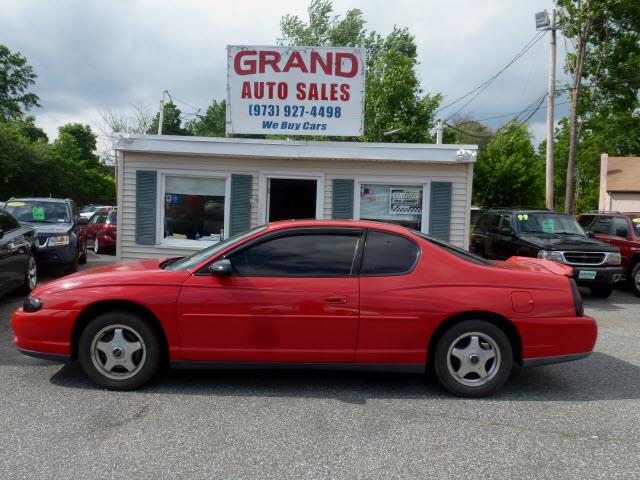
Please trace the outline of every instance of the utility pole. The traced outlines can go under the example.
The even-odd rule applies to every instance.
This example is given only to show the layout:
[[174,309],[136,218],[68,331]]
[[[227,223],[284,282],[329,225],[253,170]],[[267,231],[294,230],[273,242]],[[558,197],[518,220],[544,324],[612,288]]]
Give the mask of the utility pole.
[[162,132],[164,116],[165,94],[168,92],[164,89],[161,93],[160,105],[159,112],[158,135],[162,135]]
[[436,144],[442,144],[443,142],[443,123],[442,119],[438,119],[437,121],[436,128]]
[[551,11],[550,32],[549,72],[548,85],[548,90],[547,127],[546,158],[546,179],[545,184],[546,188],[545,197],[545,205],[548,210],[554,210],[554,188],[553,184],[554,172],[554,115],[555,93],[556,55],[556,14],[555,9]]

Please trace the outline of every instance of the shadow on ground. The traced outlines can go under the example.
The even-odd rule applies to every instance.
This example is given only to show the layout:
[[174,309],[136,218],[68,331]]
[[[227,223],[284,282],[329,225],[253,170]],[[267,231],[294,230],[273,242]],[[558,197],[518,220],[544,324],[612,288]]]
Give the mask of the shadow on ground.
[[[210,396],[327,398],[363,405],[367,400],[382,399],[440,399],[449,397],[437,384],[431,376],[414,375],[288,370],[179,370],[166,372],[140,393],[156,394],[205,395]],[[491,399],[499,401],[584,401],[636,399],[640,398],[640,367],[603,353],[595,352],[588,358],[577,362],[527,369],[516,369],[506,385]],[[87,380],[77,364],[64,366],[50,378],[54,385],[76,389],[93,389],[97,388]]]

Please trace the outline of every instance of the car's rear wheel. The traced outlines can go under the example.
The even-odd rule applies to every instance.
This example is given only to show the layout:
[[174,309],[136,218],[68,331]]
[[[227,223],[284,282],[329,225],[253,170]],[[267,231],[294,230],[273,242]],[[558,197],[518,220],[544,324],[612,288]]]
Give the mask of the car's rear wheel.
[[134,314],[127,312],[108,312],[98,316],[89,323],[80,336],[78,347],[78,354],[80,365],[89,378],[97,384],[102,387],[114,390],[130,390],[138,388],[150,381],[157,371],[160,364],[160,345],[156,333],[146,321]]
[[589,288],[590,292],[593,296],[601,298],[608,298],[611,294],[613,290],[613,285],[595,285],[590,287]]
[[630,286],[632,290],[635,295],[640,297],[640,261],[631,269],[631,273],[629,279]]
[[513,356],[511,344],[503,331],[495,325],[489,322],[481,320],[467,320],[454,325],[447,330],[438,341],[433,358],[435,373],[441,385],[450,392],[463,397],[480,397],[492,394],[504,384],[511,372],[513,364]]

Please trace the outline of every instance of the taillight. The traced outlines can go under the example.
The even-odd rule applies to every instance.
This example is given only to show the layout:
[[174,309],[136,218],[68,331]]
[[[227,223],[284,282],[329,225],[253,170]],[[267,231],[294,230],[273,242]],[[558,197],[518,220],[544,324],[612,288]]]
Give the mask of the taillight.
[[583,301],[581,294],[577,285],[573,278],[569,278],[569,280],[571,287],[574,304],[576,316],[583,316],[584,312],[584,308]]

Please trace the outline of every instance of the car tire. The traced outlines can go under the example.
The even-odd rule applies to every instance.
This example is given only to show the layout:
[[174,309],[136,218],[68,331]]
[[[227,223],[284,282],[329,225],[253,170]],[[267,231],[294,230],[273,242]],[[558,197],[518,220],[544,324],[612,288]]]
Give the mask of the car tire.
[[83,265],[87,263],[88,256],[87,255],[87,250],[86,239],[85,242],[83,246],[79,255],[78,264]]
[[589,287],[590,292],[592,296],[600,298],[608,298],[611,294],[613,290],[613,285],[595,285]]
[[101,387],[113,390],[133,390],[141,387],[150,381],[157,372],[161,362],[160,342],[154,330],[145,320],[134,314],[122,311],[115,311],[102,314],[90,321],[79,337],[78,356],[81,367],[87,376],[95,383]]
[[511,343],[503,331],[495,325],[489,322],[481,320],[468,320],[455,324],[446,330],[436,345],[434,354],[432,358],[434,371],[439,382],[446,390],[458,396],[473,398],[491,395],[503,385],[510,375],[513,365],[513,355]]
[[629,283],[632,291],[636,296],[640,297],[640,262],[637,262],[631,270],[629,277]]
[[34,255],[30,252],[27,262],[27,269],[25,273],[23,284],[20,288],[19,291],[20,294],[27,295],[35,288],[37,284],[38,272],[37,263]]
[[101,250],[99,245],[98,236],[94,237],[93,249],[95,254],[100,254],[101,252]]
[[74,273],[78,271],[78,266],[79,262],[78,257],[77,255],[74,260],[68,264],[66,266],[64,269],[64,273],[69,274],[70,274]]

